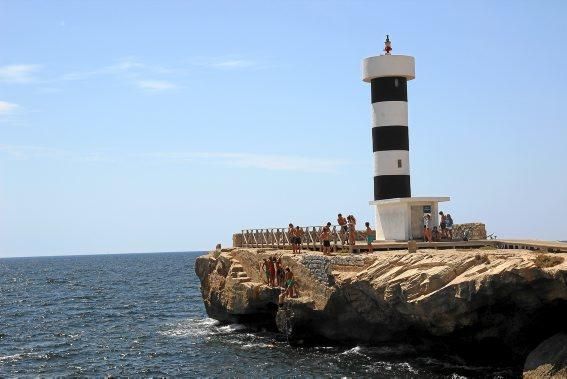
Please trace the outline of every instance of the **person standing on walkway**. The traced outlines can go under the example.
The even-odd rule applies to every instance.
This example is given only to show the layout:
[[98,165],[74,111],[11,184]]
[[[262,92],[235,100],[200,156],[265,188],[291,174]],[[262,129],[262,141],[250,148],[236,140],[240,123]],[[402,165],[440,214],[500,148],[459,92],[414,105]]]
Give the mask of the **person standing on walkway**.
[[440,211],[439,214],[441,216],[440,219],[440,226],[439,224],[441,231],[441,239],[446,238],[447,238],[446,223],[446,217],[442,211]]
[[302,238],[304,232],[303,231],[299,226],[296,226],[295,231],[295,240],[297,247],[297,252],[301,254],[301,250]]
[[295,230],[293,224],[290,223],[288,226],[288,239],[292,247],[292,250],[294,254],[296,253],[296,249],[295,238],[294,239],[295,234]]
[[429,214],[425,214],[423,218],[424,232],[423,231],[424,236],[424,240],[427,242],[431,242],[432,238],[431,237],[431,231],[430,227],[431,221],[431,215]]
[[373,247],[372,243],[375,239],[375,235],[374,231],[370,228],[370,226],[369,222],[366,222],[365,225],[366,226],[365,233],[366,240],[368,245],[369,251],[371,254],[373,251]]
[[355,245],[356,235],[356,220],[354,216],[352,215],[348,215],[350,216],[347,216],[348,225],[348,229],[349,245]]
[[330,255],[330,250],[331,246],[330,241],[330,228],[326,225],[319,236],[320,241],[322,242],[321,251],[322,251],[324,255]]
[[342,245],[344,246],[345,242],[346,238],[347,240],[348,233],[347,220],[343,217],[341,213],[338,214],[337,222],[340,227],[340,233]]
[[447,214],[446,219],[446,226],[448,239],[451,240],[453,239],[453,232],[452,234],[453,226],[453,220],[450,214]]

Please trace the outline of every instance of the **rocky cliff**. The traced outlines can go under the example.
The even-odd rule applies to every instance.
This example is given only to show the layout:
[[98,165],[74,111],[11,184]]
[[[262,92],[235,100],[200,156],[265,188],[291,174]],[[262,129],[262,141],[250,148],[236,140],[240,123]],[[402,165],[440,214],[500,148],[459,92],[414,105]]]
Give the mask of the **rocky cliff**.
[[[567,254],[545,254],[520,250],[444,250],[422,249],[410,255],[407,251],[383,252],[371,254],[325,256],[311,252],[295,256],[287,251],[234,248],[198,257],[195,270],[200,279],[203,298],[209,316],[224,322],[237,322],[269,328],[276,328],[286,336],[292,344],[325,342],[378,344],[403,341],[430,348],[446,349],[479,359],[500,358],[520,363],[542,341],[554,334],[566,331],[567,307]],[[267,287],[260,272],[262,258],[281,254],[284,266],[289,266],[296,276],[300,297],[286,300],[283,306],[278,306],[279,289]]]

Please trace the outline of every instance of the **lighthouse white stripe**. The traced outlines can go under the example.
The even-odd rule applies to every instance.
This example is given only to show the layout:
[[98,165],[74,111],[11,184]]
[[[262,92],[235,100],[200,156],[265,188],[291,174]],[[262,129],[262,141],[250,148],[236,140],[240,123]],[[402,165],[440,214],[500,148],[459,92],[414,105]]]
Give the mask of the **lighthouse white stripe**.
[[[388,151],[380,151],[374,152],[374,176],[387,175],[410,175],[409,160],[409,151],[397,150],[390,150]],[[398,160],[401,160],[401,168],[398,167]]]
[[386,101],[382,102],[377,102],[372,104],[372,127],[387,126],[399,125],[400,126],[408,126],[408,103],[404,101]]

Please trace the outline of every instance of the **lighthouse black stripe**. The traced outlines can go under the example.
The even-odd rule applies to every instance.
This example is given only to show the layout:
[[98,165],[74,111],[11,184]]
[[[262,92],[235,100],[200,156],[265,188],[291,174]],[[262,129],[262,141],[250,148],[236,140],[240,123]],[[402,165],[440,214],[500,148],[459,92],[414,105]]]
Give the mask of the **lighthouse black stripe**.
[[371,80],[371,95],[372,103],[387,101],[407,101],[407,79],[403,77],[381,77],[379,78],[375,78]]
[[382,126],[372,128],[373,152],[391,150],[405,150],[409,151],[409,145],[408,126]]
[[374,200],[381,200],[395,198],[402,198],[411,197],[410,176],[408,175],[382,175],[374,177]]

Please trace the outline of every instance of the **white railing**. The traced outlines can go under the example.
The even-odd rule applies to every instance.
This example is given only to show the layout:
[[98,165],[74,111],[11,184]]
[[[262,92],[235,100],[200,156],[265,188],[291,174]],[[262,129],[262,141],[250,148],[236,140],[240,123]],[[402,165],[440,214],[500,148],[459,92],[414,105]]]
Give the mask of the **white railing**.
[[[263,229],[248,229],[242,230],[242,247],[254,247],[258,248],[262,247],[281,248],[290,247],[292,238],[288,232],[288,228],[267,228]],[[308,226],[299,228],[303,233],[301,240],[301,244],[302,248],[312,249],[320,247],[322,243],[319,237],[324,226]],[[332,225],[330,232],[330,237],[331,245],[338,246],[344,246],[348,245],[348,232],[342,232],[340,225]],[[364,241],[363,232],[357,231],[355,235],[355,241]]]

